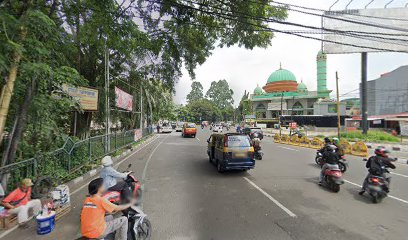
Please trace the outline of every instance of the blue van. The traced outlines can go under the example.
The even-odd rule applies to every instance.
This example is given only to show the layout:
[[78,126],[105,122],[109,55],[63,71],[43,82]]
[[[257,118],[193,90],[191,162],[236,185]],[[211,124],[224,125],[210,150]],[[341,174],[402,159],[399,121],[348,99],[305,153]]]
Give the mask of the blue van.
[[247,170],[255,168],[254,149],[248,136],[236,133],[227,133],[225,134],[212,134],[208,140],[208,147],[207,151],[209,158],[210,163],[216,164],[218,172],[223,172],[227,170]]

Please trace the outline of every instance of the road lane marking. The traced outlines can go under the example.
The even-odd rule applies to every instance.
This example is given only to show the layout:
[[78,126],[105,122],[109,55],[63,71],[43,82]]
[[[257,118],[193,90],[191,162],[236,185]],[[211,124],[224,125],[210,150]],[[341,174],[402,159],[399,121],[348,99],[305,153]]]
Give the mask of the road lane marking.
[[[394,196],[390,195],[387,196],[395,200],[408,204],[408,201]],[[346,182],[350,184],[358,187],[361,188],[362,186],[360,185],[347,180],[343,180]]]
[[406,175],[401,174],[393,172],[391,172],[391,174],[403,177],[408,178],[408,176]]
[[142,186],[144,185],[144,181],[146,176],[147,171],[147,167],[148,167],[150,160],[151,162],[152,157],[158,148],[164,141],[165,140],[169,137],[167,135],[153,150],[149,156],[149,157],[146,162],[145,165],[144,170],[143,168],[142,179],[142,184],[143,182]]
[[289,148],[290,147],[277,146],[280,148],[293,151],[298,151],[300,150]]
[[258,190],[265,196],[269,199],[284,211],[291,217],[297,217],[297,215],[295,214],[283,205],[277,200],[270,195],[261,188],[258,186],[253,182],[246,177],[243,177],[245,180]]
[[197,137],[195,138],[199,141],[201,140]]

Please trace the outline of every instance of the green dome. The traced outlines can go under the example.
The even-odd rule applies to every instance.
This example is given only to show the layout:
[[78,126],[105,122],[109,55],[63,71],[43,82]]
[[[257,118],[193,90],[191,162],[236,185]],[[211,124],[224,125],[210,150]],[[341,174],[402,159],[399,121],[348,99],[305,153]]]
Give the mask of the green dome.
[[254,90],[254,94],[257,95],[262,95],[263,93],[262,89],[259,87],[259,85],[257,85],[257,86]]
[[276,71],[271,74],[267,81],[267,83],[270,83],[282,81],[296,81],[296,77],[295,76],[291,71],[284,69],[280,68],[282,69],[280,69]]
[[302,82],[298,84],[297,91],[299,92],[304,91],[308,91],[307,86]]

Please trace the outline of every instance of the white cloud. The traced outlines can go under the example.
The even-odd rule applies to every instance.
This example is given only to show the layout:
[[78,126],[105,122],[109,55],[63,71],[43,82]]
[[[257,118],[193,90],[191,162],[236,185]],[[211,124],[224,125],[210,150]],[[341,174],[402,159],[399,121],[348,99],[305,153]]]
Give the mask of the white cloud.
[[[235,46],[228,48],[219,48],[215,49],[212,56],[201,66],[196,69],[196,80],[201,82],[204,87],[204,92],[208,89],[212,81],[226,79],[234,91],[235,105],[239,102],[245,90],[253,91],[257,84],[264,86],[269,75],[279,68],[279,64],[282,63],[282,67],[293,72],[300,82],[301,78],[311,91],[316,89],[316,54],[320,50],[321,42],[278,33],[272,41],[272,45],[266,49],[257,48],[251,51]],[[335,72],[338,71],[340,79],[340,93],[346,93],[358,88],[361,77],[360,54],[347,54],[343,55],[328,55],[328,88],[335,91]],[[393,70],[402,65],[408,64],[408,54],[388,53],[368,53],[368,79],[374,79],[385,73]],[[191,88],[191,80],[185,70],[182,77],[176,87],[175,103],[186,103],[186,96]],[[280,1],[288,3],[317,8],[327,9],[335,1],[319,0],[310,1],[292,0]],[[288,21],[302,23],[319,26],[320,22],[319,18],[290,12]],[[361,8],[370,1],[359,1],[355,0],[349,8]],[[376,1],[369,7],[383,7],[388,1]],[[342,8],[350,1],[342,0],[336,5],[337,9]],[[405,2],[396,0],[391,7],[403,6]],[[297,29],[284,26],[278,26],[274,24],[270,27],[285,29]],[[354,97],[357,95],[349,94],[348,96]]]

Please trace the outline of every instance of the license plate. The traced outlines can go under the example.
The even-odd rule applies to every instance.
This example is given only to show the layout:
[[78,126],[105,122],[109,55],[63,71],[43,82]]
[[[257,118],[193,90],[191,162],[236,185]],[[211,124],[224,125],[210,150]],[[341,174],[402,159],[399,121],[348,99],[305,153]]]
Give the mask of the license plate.
[[235,153],[235,157],[238,158],[242,158],[246,157],[246,154],[244,153]]

